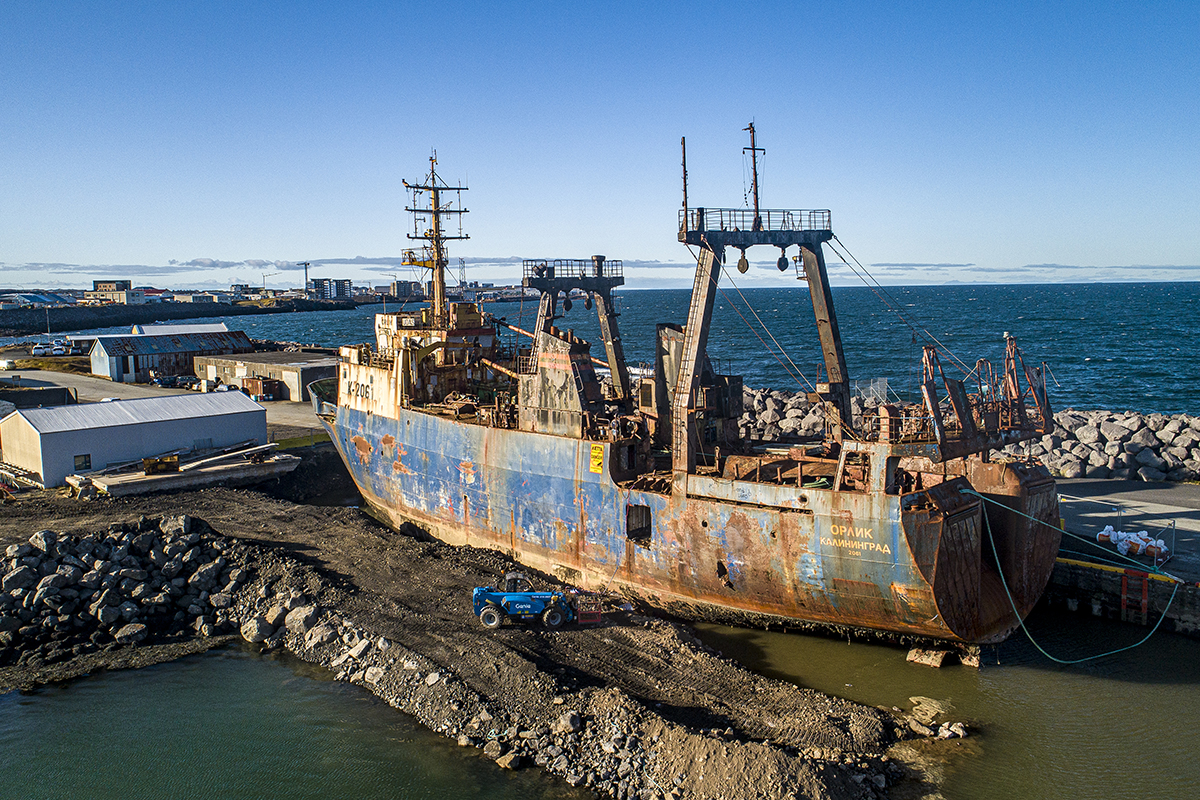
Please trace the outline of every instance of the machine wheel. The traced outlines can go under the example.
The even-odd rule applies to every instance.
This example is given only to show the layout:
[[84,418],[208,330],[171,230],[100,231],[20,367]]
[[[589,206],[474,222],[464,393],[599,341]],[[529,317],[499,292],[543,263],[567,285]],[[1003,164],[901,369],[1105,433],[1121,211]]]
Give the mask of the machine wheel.
[[480,621],[485,628],[492,629],[499,628],[503,620],[503,616],[497,607],[489,605],[482,609],[479,615]]
[[565,620],[565,616],[562,610],[556,606],[550,606],[542,613],[542,623],[547,629],[556,630],[564,624]]

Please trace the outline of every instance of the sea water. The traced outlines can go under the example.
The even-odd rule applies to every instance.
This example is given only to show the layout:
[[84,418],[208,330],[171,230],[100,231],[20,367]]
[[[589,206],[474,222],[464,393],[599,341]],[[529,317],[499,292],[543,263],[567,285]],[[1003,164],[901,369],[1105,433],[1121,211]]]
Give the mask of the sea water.
[[534,769],[505,773],[476,751],[436,735],[361,688],[332,680],[331,673],[284,654],[263,657],[248,646],[235,646],[139,670],[104,673],[27,693],[11,692],[0,697],[0,798],[15,800],[49,799],[128,800],[247,798],[290,800],[337,798],[380,799],[533,800],[587,796]]
[[[910,710],[912,696],[930,697],[950,704],[949,720],[966,722],[969,738],[942,743],[934,751],[945,757],[943,794],[951,800],[1144,800],[1148,798],[1192,798],[1200,796],[1200,764],[1194,746],[1200,739],[1200,662],[1196,640],[1158,632],[1142,646],[1120,654],[1072,666],[1054,664],[1020,631],[997,648],[984,648],[984,667],[977,669],[956,665],[935,669],[907,663],[903,649],[868,642],[710,625],[697,625],[702,640],[750,668],[776,678],[865,704]],[[1148,629],[1039,608],[1027,620],[1028,630],[1044,651],[1065,660],[1103,653],[1141,641]]]
[[[1002,369],[1006,333],[1015,336],[1029,368],[1047,364],[1047,381],[1052,407],[1200,414],[1200,347],[1200,282],[1191,283],[994,285],[895,287],[834,287],[833,295],[850,378],[864,386],[874,379],[887,378],[890,391],[907,399],[917,399],[923,345],[939,345],[939,359],[948,376],[962,378],[982,358]],[[738,290],[735,272],[720,284],[707,350],[720,371],[743,375],[747,387],[806,391],[825,374],[807,287]],[[335,346],[372,341],[374,316],[384,308],[377,303],[354,310],[208,318],[202,322],[225,322],[231,330],[243,330],[251,337]],[[626,357],[631,364],[651,364],[657,322],[686,323],[690,291],[678,290],[622,290],[617,293],[618,320]],[[578,301],[556,324],[594,342],[592,355],[603,356],[595,314]],[[537,303],[487,303],[484,309],[527,331],[535,323]],[[121,333],[123,328],[95,329],[87,333]]]

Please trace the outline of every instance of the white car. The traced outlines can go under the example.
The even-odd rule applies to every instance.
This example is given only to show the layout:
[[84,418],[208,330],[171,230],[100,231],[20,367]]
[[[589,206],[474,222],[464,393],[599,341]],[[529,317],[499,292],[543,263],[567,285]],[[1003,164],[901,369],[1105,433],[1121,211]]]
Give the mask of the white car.
[[69,355],[69,351],[66,347],[60,346],[54,346],[51,352],[53,356],[64,356]]
[[30,352],[31,356],[37,357],[38,356],[44,356],[50,354],[50,350],[45,346],[40,344],[33,347]]

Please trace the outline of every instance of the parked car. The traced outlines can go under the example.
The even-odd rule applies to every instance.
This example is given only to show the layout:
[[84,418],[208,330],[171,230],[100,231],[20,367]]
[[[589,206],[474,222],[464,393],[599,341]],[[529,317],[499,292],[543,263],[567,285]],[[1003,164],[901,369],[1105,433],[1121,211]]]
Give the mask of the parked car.
[[48,355],[50,351],[46,346],[38,344],[33,347],[30,352],[31,356],[35,357]]
[[152,385],[154,385],[166,388],[173,388],[179,385],[180,381],[176,376],[171,376],[168,375],[156,377],[150,381]]
[[179,388],[190,388],[196,385],[199,381],[199,379],[193,376],[178,376],[176,384]]
[[60,346],[54,346],[51,352],[52,355],[57,356],[64,356],[69,355],[69,351],[66,347]]

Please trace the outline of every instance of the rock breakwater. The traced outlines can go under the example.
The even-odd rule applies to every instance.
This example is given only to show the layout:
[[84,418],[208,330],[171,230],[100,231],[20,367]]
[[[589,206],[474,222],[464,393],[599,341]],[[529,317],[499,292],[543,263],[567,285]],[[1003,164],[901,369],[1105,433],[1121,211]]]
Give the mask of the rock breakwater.
[[50,530],[37,531],[26,543],[8,545],[0,595],[0,667],[12,665],[36,668],[102,649],[113,649],[147,640],[167,642],[193,636],[210,637],[233,630],[230,620],[233,593],[246,578],[246,571],[237,567],[236,544],[214,534],[202,523],[194,526],[191,517],[183,515],[153,519],[145,517],[130,525],[114,525],[104,535],[60,535]]
[[[1100,410],[1084,411],[1069,409],[1055,413],[1054,431],[1037,439],[1004,448],[1003,453],[1011,457],[1039,458],[1055,476],[1067,478],[1107,478],[1152,481],[1190,481],[1200,479],[1200,418],[1186,414],[1170,415]],[[820,435],[824,431],[825,417],[821,404],[810,402],[804,392],[793,393],[768,389],[745,389],[743,396],[743,414],[738,422],[742,436],[766,442],[781,442]],[[863,417],[881,404],[877,399],[856,397],[852,402],[856,425],[861,425]]]

